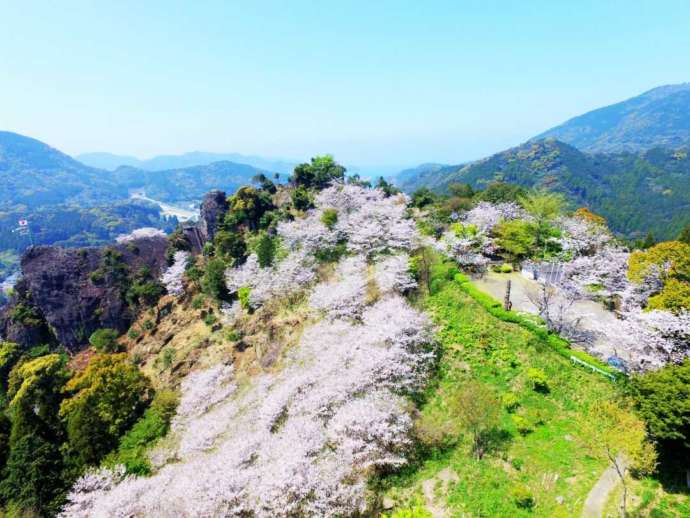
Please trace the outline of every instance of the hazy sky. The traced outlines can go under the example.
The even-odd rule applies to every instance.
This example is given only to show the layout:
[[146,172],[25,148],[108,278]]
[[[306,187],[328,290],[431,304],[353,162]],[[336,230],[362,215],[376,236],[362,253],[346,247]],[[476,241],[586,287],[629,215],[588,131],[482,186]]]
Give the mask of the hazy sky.
[[518,143],[576,114],[630,97],[658,85],[690,81],[690,1],[517,1],[513,2],[333,1],[122,1],[97,2],[0,0],[0,128],[33,136],[71,154],[92,151],[107,151],[141,156],[199,150],[250,153],[300,159],[327,151],[347,163],[408,165],[428,161],[455,163],[480,157]]

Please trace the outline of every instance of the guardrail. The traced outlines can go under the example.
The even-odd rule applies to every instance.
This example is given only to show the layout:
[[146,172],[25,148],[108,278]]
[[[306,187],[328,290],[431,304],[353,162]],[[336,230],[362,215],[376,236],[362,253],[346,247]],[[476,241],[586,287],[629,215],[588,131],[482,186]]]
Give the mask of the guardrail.
[[596,372],[610,379],[615,382],[618,379],[613,375],[593,365],[588,363],[581,359],[571,355],[570,359],[572,362],[590,369],[594,372]]

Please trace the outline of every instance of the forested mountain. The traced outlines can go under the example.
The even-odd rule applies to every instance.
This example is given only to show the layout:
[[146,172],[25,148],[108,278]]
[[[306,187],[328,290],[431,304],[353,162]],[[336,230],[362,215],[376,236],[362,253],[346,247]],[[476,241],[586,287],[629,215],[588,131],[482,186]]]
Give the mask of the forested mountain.
[[250,182],[252,177],[261,173],[270,174],[267,170],[258,169],[249,165],[227,161],[218,161],[201,165],[156,171],[144,170],[126,166],[110,171],[89,167],[37,140],[10,132],[0,132],[0,179],[3,183],[3,188],[0,192],[0,209],[33,208],[76,202],[83,206],[90,206],[126,199],[133,189],[144,191],[150,197],[167,201],[182,199],[200,200],[205,192],[215,189],[232,191],[240,185]]
[[149,171],[131,167],[121,167],[112,172],[108,173],[119,188],[123,188],[127,191],[138,190],[144,191],[148,197],[158,200],[172,202],[182,200],[199,201],[207,191],[216,189],[233,192],[242,185],[249,183],[254,176],[261,174],[273,177],[271,172],[255,168],[249,165],[225,161],[204,165],[159,171]]
[[15,208],[19,206],[34,207],[74,202],[94,204],[104,202],[110,202],[118,198],[126,197],[126,191],[117,186],[107,172],[88,167],[40,141],[11,132],[0,132],[0,182],[3,186],[0,190],[0,209]]
[[658,238],[673,238],[690,219],[690,161],[687,150],[672,150],[657,148],[638,153],[586,154],[569,145],[554,139],[546,139],[526,143],[482,160],[463,165],[423,170],[415,177],[399,183],[405,190],[412,191],[421,186],[426,186],[437,192],[444,192],[451,183],[467,183],[475,187],[483,187],[495,179],[528,187],[542,187],[565,193],[576,206],[586,206],[607,218],[612,228],[617,232],[633,237],[642,235],[650,231]]
[[149,159],[143,160],[130,156],[99,152],[80,154],[74,158],[89,166],[110,170],[114,170],[123,166],[127,166],[150,171],[176,170],[190,167],[206,165],[216,162],[232,162],[249,165],[257,168],[289,175],[296,164],[289,161],[272,159],[258,156],[235,153],[216,153],[195,151],[177,155],[160,155]]
[[588,152],[642,151],[657,147],[677,148],[690,145],[690,83],[668,85],[655,88],[638,96],[616,104],[597,109],[571,119],[556,127],[548,130],[535,138],[537,140],[547,137],[553,137]]

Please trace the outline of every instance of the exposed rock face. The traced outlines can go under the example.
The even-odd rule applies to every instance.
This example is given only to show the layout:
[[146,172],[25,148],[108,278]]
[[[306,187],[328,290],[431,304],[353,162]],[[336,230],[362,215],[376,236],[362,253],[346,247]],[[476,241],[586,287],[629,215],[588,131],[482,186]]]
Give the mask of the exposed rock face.
[[204,242],[212,240],[215,235],[220,220],[228,209],[228,206],[225,192],[216,190],[210,192],[205,195],[200,209],[200,217],[198,227]]
[[[168,241],[164,236],[153,236],[101,248],[67,249],[49,246],[33,247],[26,252],[21,263],[23,276],[16,286],[16,293],[12,301],[0,314],[0,334],[6,339],[27,347],[44,343],[52,336],[52,341],[64,345],[68,350],[77,351],[87,344],[90,334],[98,328],[112,328],[124,332],[132,321],[133,315],[125,297],[129,276],[144,267],[150,268],[151,278],[157,278],[166,265],[165,257]],[[21,305],[30,309],[35,318],[18,321],[16,308]]]
[[204,243],[212,240],[215,235],[221,221],[228,209],[226,193],[218,190],[214,190],[205,195],[200,208],[200,217],[196,224],[183,227],[183,231],[186,238],[189,242],[194,252],[201,253]]

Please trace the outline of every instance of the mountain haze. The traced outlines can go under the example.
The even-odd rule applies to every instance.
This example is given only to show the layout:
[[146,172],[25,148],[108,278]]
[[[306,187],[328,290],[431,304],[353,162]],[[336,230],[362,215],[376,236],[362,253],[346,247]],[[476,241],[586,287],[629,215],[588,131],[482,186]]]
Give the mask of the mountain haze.
[[91,206],[127,199],[132,190],[144,191],[150,197],[164,201],[189,200],[199,200],[208,190],[219,189],[232,192],[239,186],[250,182],[252,177],[260,173],[270,174],[268,170],[259,169],[249,165],[225,160],[195,166],[153,171],[127,166],[111,171],[88,166],[38,140],[10,132],[0,132],[0,179],[3,183],[3,188],[0,192],[0,209],[24,207],[29,209],[54,205],[76,203],[82,206]]
[[553,137],[587,152],[612,152],[648,150],[654,147],[662,147],[677,148],[690,145],[690,82],[681,84],[661,86],[619,103],[597,109],[576,117],[535,137],[535,141],[547,137]]
[[122,166],[127,166],[149,171],[179,170],[183,168],[207,165],[217,162],[232,162],[247,165],[268,171],[289,174],[296,164],[292,162],[236,153],[216,153],[195,151],[177,155],[161,155],[142,160],[132,156],[111,154],[112,153],[98,152],[81,154],[76,156],[77,160],[89,166],[109,170],[114,170]]

